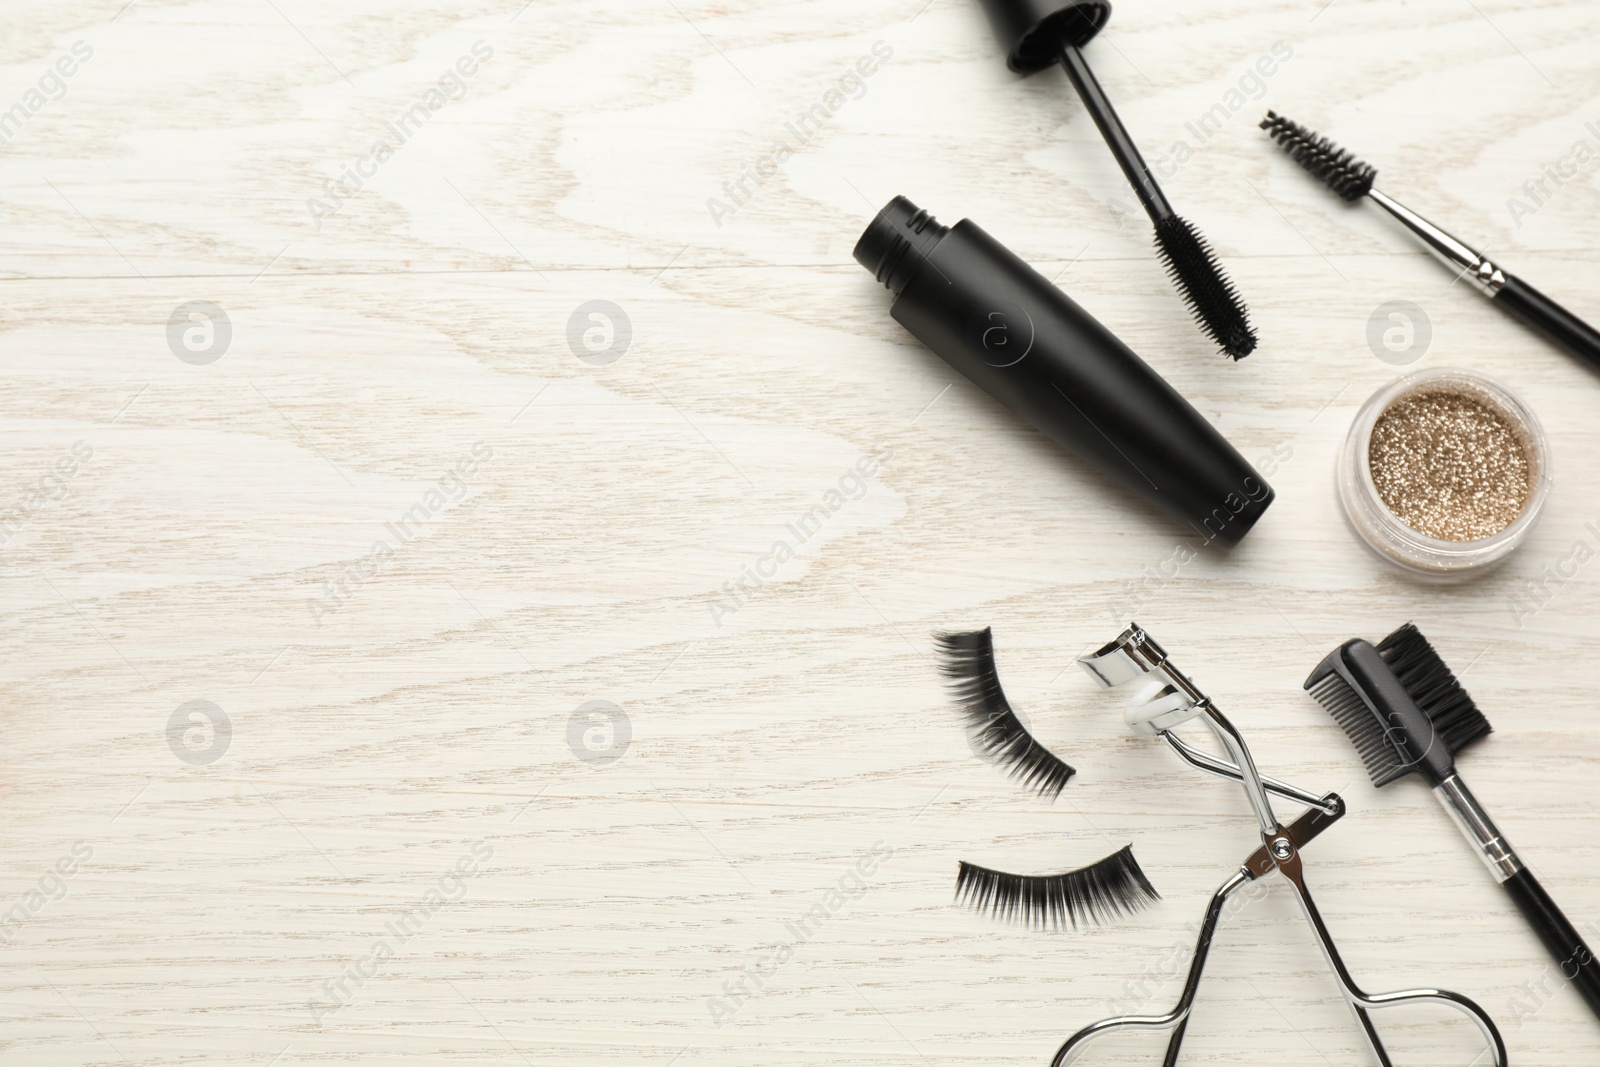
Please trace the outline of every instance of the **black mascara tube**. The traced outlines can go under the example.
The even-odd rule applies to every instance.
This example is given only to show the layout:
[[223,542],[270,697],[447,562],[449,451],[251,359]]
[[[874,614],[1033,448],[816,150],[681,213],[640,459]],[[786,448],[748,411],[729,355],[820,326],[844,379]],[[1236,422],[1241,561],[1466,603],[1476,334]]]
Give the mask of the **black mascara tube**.
[[935,353],[1054,441],[1209,539],[1231,547],[1243,537],[1275,498],[1272,488],[1203,416],[1128,347],[1063,292],[968,219],[946,227],[902,196],[880,211],[858,241],[853,256],[894,294],[890,314]]

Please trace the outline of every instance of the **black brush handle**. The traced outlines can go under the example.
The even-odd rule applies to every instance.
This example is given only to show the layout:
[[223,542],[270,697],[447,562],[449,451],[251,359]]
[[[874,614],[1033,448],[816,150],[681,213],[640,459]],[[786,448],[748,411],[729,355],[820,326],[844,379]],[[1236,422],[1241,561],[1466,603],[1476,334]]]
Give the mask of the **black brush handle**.
[[1595,1015],[1600,1018],[1600,964],[1574,927],[1528,869],[1459,775],[1451,774],[1435,787],[1436,795],[1464,835],[1477,849],[1496,879],[1506,890],[1557,962],[1562,978],[1577,986]]
[[1561,976],[1576,987],[1596,1016],[1600,1018],[1600,965],[1580,935],[1529,869],[1524,868],[1501,883],[1557,962]]
[[1174,216],[1175,212],[1151,173],[1138,148],[1123,124],[1078,47],[1071,43],[1062,43],[1060,55],[1062,66],[1152,222],[1157,223]]
[[1503,305],[1521,320],[1586,363],[1591,369],[1600,371],[1600,332],[1519,278],[1507,274],[1504,286],[1494,296],[1496,303]]

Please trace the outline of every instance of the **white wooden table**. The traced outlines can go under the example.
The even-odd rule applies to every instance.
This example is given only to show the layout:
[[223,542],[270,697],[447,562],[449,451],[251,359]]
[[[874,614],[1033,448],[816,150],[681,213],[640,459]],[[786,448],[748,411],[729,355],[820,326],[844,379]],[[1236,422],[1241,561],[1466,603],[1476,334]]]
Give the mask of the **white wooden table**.
[[[1463,762],[1466,774],[1575,921],[1600,923],[1600,734],[1592,697],[1600,644],[1600,381],[1465,289],[1371,209],[1341,205],[1270,146],[1254,124],[1269,106],[1331,134],[1381,167],[1383,186],[1592,318],[1600,318],[1600,160],[1515,219],[1508,201],[1583,138],[1600,147],[1600,5],[1479,0],[1124,3],[1088,54],[1150,157],[1172,157],[1169,196],[1213,241],[1250,304],[1264,344],[1238,366],[1211,352],[1165,281],[1121,176],[1061,74],[1009,75],[973,1],[608,1],[14,0],[0,32],[0,272],[4,644],[0,785],[0,1063],[75,1064],[1040,1065],[1075,1028],[1122,1006],[1170,1003],[1204,900],[1253,844],[1243,797],[1122,728],[1119,697],[1095,692],[1070,659],[1137,616],[1237,720],[1267,773],[1347,796],[1352,812],[1308,851],[1309,876],[1354,971],[1372,989],[1435,983],[1475,996],[1499,1018],[1517,1065],[1593,1065],[1600,1029],[1418,782],[1374,792],[1342,734],[1298,687],[1337,642],[1415,620],[1459,671],[1498,732]],[[901,192],[949,222],[969,215],[1052,277],[1142,353],[1271,476],[1280,499],[1245,543],[1154,579],[1185,533],[1058,452],[905,335],[849,249],[874,210]],[[1332,462],[1355,407],[1398,371],[1368,347],[1368,317],[1392,299],[1424,308],[1432,339],[1415,367],[1462,364],[1503,378],[1535,407],[1553,440],[1557,486],[1533,541],[1499,574],[1447,590],[1406,582],[1364,552],[1341,522]],[[1185,1063],[1365,1064],[1353,1026],[1289,897],[1275,891],[1229,920],[1214,953]],[[1130,841],[1165,900],[1135,920],[1076,936],[1003,928],[951,906],[957,860],[1037,873],[1082,865]],[[1053,807],[972,756],[930,657],[933,630],[993,625],[1010,697],[1080,773]],[[1479,1045],[1465,1020],[1413,1011],[1382,1020],[1398,1063],[1469,1067]],[[726,593],[843,480],[833,514],[753,594]],[[1129,1038],[1099,1050],[1099,1063],[1159,1063],[1155,1045]],[[787,126],[819,104],[833,112],[800,142]],[[1516,599],[1563,565],[1537,612]],[[1257,83],[1242,80],[1275,46],[1290,53]],[[830,914],[798,940],[793,924],[820,902]],[[1185,124],[1224,110],[1203,142]]]

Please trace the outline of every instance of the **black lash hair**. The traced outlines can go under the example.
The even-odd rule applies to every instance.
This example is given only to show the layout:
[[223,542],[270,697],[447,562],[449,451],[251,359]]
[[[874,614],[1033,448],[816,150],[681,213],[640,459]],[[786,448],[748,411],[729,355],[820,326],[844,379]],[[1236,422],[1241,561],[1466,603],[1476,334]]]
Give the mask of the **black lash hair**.
[[1044,876],[1019,875],[999,872],[962,861],[959,867],[956,896],[960,904],[992,917],[1038,929],[1078,928],[1082,925],[1101,925],[1141,910],[1161,898],[1134,857],[1131,844],[1085,868]]
[[999,683],[990,628],[978,631],[940,634],[935,637],[942,659],[941,669],[963,709],[970,738],[986,755],[1009,770],[1010,776],[1041,796],[1054,801],[1076,770],[1036,741],[1011,708]]

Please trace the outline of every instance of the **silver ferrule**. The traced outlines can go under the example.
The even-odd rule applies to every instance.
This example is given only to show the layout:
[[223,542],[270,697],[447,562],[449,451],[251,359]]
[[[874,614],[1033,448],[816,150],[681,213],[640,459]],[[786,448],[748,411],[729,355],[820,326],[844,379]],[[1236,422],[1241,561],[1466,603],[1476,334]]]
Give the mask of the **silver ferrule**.
[[1456,775],[1452,774],[1435,787],[1434,791],[1463,834],[1474,846],[1496,880],[1502,883],[1522,870],[1523,865],[1509,842],[1500,832],[1463,781]]
[[1392,199],[1377,189],[1372,189],[1368,196],[1416,234],[1436,257],[1469,280],[1486,295],[1495,296],[1506,283],[1504,272],[1475,249]]

